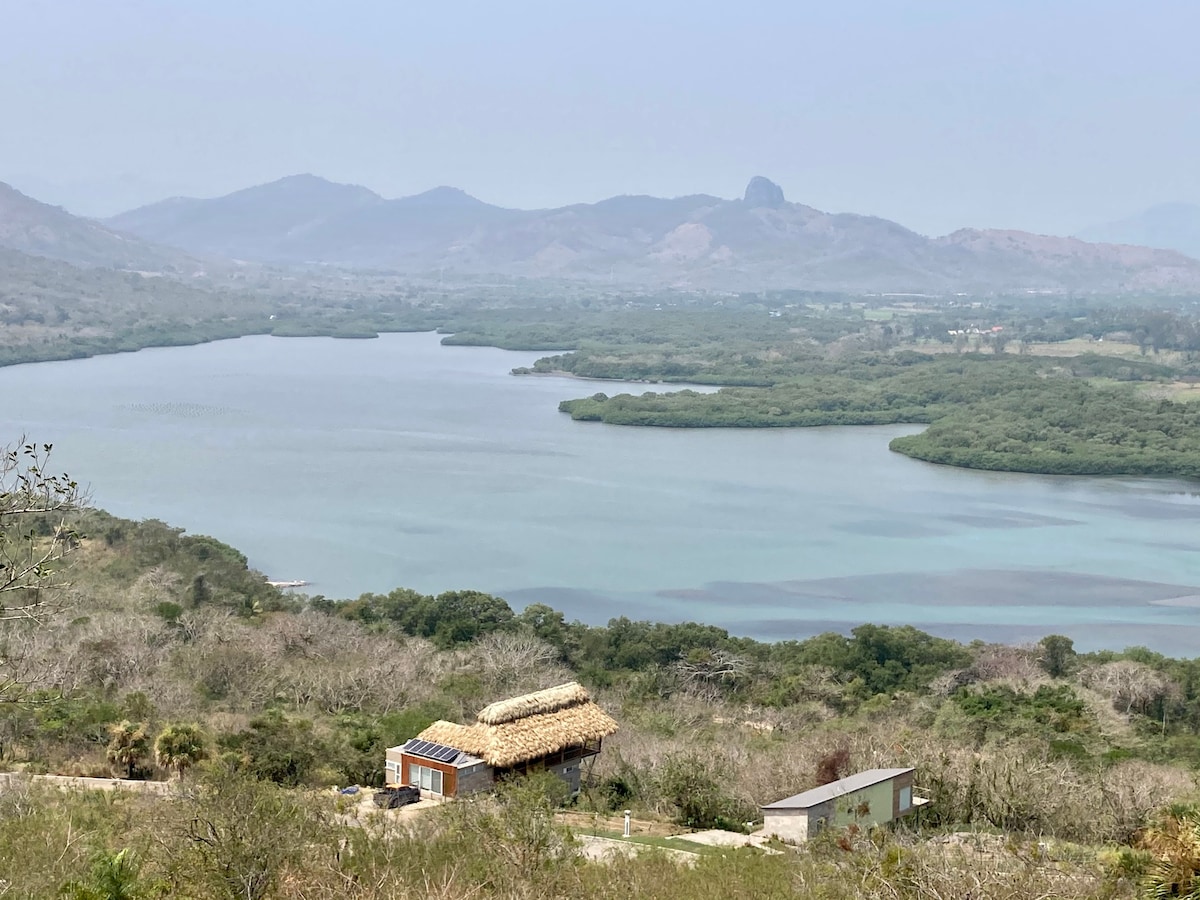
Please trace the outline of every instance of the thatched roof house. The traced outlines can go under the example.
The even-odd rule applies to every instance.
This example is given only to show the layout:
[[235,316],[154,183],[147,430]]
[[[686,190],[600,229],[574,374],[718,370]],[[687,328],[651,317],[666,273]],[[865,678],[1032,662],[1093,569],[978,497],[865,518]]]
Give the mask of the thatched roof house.
[[[498,775],[540,769],[555,771],[577,791],[580,783],[579,761],[599,754],[602,740],[618,730],[617,723],[597,705],[580,684],[572,682],[484,706],[470,726],[441,721],[435,722],[403,746],[389,751],[389,780],[395,772],[397,783],[413,783],[412,772],[417,774],[416,782],[429,791],[447,796],[465,792],[467,787],[460,773],[467,768],[473,775],[486,768],[488,786]],[[439,764],[444,772],[439,792],[431,789],[437,777],[424,777],[419,768]],[[453,787],[448,787],[446,775],[452,776]],[[482,776],[471,782],[482,785]]]

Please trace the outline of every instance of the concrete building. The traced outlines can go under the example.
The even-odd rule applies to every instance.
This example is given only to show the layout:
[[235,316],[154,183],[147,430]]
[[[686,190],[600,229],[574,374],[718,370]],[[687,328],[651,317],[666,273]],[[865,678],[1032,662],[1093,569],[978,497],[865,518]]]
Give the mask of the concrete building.
[[762,807],[764,818],[764,833],[791,842],[804,842],[827,827],[845,827],[852,825],[867,827],[887,824],[910,814],[928,801],[913,795],[913,767],[868,770],[801,793]]

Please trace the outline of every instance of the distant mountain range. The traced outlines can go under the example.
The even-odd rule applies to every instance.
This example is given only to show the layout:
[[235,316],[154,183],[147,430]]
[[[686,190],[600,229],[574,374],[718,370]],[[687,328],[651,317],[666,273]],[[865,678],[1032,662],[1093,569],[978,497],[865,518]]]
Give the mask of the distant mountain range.
[[1196,258],[1200,258],[1200,205],[1183,203],[1171,203],[1154,206],[1135,216],[1083,230],[1077,235],[1084,240],[1123,243],[1175,250]]
[[542,210],[517,210],[490,205],[454,188],[440,187],[416,196],[388,200],[364,187],[334,183],[312,175],[296,175],[213,199],[172,198],[100,221],[78,218],[0,184],[0,246],[84,265],[178,271],[201,265],[196,258],[368,268],[439,277],[499,275],[587,280],[603,284],[749,290],[776,287],[858,291],[983,293],[1009,290],[1086,291],[1200,291],[1200,262],[1177,252],[1010,231],[968,229],[931,239],[882,218],[851,214],[832,214],[786,200],[782,188],[763,177],[752,178],[742,198],[620,196],[599,202]]
[[1094,290],[1098,291],[1200,289],[1200,263],[1174,252],[1102,245],[1012,231],[964,230],[932,240],[879,217],[829,213],[786,200],[782,190],[764,177],[754,177],[739,200],[697,195],[668,199],[632,195],[548,210],[516,210],[489,205],[452,187],[390,201],[360,186],[336,184],[311,175],[297,175],[214,199],[173,199],[118,215],[105,223],[112,228],[195,253],[283,263],[315,263],[427,273],[574,278],[615,282],[717,288],[806,287],[829,289],[896,291]]
[[96,221],[75,216],[60,208],[43,203],[25,195],[6,184],[0,182],[0,247],[31,255],[61,260],[77,265],[93,267],[98,266],[143,271],[189,273],[204,266],[181,249],[153,244],[132,235],[118,232]]

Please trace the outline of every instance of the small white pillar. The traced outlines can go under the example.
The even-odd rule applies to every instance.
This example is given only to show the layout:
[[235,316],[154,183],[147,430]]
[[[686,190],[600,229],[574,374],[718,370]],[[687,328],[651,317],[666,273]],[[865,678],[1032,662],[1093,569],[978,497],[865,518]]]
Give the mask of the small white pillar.
[[627,809],[624,812],[624,832],[623,836],[627,838],[631,836],[631,811]]

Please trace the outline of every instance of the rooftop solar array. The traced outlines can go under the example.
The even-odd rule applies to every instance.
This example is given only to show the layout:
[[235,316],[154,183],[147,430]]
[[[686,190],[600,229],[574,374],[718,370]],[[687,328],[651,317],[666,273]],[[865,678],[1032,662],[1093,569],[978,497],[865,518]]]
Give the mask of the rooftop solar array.
[[459,750],[439,744],[414,738],[405,743],[401,748],[403,752],[440,762],[449,763],[455,760],[461,754]]

